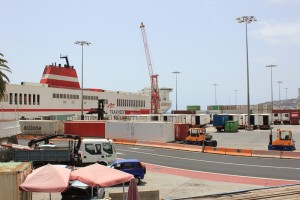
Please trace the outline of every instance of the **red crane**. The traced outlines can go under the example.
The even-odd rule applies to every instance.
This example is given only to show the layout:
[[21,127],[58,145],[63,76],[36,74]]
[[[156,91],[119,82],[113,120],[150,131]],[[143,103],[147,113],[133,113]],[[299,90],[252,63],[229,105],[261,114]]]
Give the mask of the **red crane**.
[[145,52],[147,61],[148,69],[151,85],[151,113],[153,114],[157,114],[160,108],[160,98],[158,84],[158,74],[153,74],[152,64],[147,41],[144,23],[142,22],[140,26],[142,34]]

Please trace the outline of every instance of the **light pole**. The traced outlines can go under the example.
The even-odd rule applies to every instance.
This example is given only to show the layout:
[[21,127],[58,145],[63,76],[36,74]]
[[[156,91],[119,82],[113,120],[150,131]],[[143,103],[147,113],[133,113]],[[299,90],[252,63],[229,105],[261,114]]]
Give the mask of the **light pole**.
[[177,109],[177,75],[182,72],[176,71],[175,71],[171,73],[175,74],[176,78],[176,111]]
[[273,88],[272,73],[272,69],[273,67],[277,67],[277,65],[268,65],[265,67],[269,67],[271,70],[271,107],[273,113]]
[[257,21],[255,17],[253,16],[243,16],[236,19],[238,22],[239,23],[245,23],[246,31],[245,30],[246,36],[246,55],[247,73],[247,114],[248,118],[247,129],[250,130],[250,102],[249,85],[249,70],[248,53],[248,41],[247,28],[247,24],[253,22],[253,21]]
[[237,105],[237,90],[235,90],[235,105]]
[[287,99],[287,89],[289,88],[285,88],[286,90],[286,101]]
[[83,109],[83,47],[84,45],[88,46],[92,43],[85,41],[76,41],[74,44],[80,45],[82,48],[82,65],[81,76],[82,74],[81,79],[81,120],[84,120]]
[[215,88],[215,105],[217,105],[217,99],[216,90],[216,86],[219,84],[213,84]]
[[281,94],[280,85],[282,83],[284,82],[280,81],[277,81],[277,82],[279,85],[279,102],[280,104],[281,97],[280,92]]

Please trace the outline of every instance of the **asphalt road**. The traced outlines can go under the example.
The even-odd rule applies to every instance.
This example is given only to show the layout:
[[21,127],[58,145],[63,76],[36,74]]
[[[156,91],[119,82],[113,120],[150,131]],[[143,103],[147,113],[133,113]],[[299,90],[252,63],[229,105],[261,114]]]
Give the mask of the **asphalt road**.
[[136,158],[145,163],[190,170],[226,174],[244,176],[291,180],[300,180],[300,160],[292,159],[259,158],[253,157],[244,157],[232,156],[209,154],[194,152],[175,150],[171,150],[160,148],[145,147],[129,145],[121,145],[117,144],[116,148],[120,158]]

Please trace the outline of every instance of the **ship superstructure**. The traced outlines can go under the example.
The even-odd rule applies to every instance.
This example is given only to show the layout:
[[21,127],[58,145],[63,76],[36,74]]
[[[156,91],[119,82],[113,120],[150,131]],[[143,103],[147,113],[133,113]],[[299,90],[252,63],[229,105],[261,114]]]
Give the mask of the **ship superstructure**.
[[[7,84],[6,89],[6,94],[0,103],[2,114],[0,118],[11,119],[32,119],[41,118],[41,116],[58,115],[74,114],[76,119],[81,119],[77,117],[81,114],[81,88],[78,79],[77,73],[73,66],[69,66],[68,62],[65,66],[53,64],[45,66],[43,74],[40,83],[35,83],[23,82],[20,84]],[[97,108],[99,98],[100,99],[105,99],[105,117],[111,119],[128,114],[150,114],[150,95],[146,94],[129,92],[114,91],[110,91],[102,89],[88,88],[83,88],[83,109],[86,120],[89,117],[88,112],[93,108]]]

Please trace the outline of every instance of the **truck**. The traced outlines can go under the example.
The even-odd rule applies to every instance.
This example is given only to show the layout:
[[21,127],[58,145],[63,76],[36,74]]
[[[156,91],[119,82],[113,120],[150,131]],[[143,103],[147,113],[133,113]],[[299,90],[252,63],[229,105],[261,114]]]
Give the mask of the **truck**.
[[216,147],[217,145],[217,141],[213,139],[212,135],[210,135],[206,132],[206,128],[189,128],[188,135],[185,140],[185,143],[188,144],[193,144],[203,146],[203,144],[206,146],[211,146]]
[[[42,166],[49,163],[52,164],[62,164],[76,166],[80,166],[85,165],[91,163],[98,163],[104,165],[108,165],[117,159],[117,154],[112,141],[105,139],[89,139],[87,138],[82,140],[80,136],[64,134],[55,134],[47,136],[40,138],[31,140],[27,143],[29,148],[15,149],[14,154],[14,162],[20,162],[31,161],[35,168]],[[60,141],[60,146],[55,145],[50,143],[50,139],[54,139],[55,138],[60,138],[64,139],[68,137],[69,141],[63,140]],[[42,145],[41,142],[45,142]],[[67,144],[67,146],[63,146]]]

